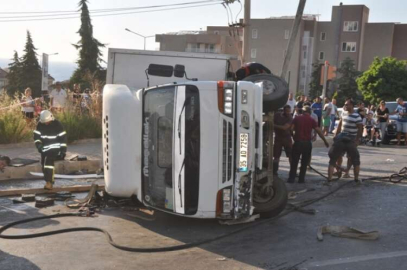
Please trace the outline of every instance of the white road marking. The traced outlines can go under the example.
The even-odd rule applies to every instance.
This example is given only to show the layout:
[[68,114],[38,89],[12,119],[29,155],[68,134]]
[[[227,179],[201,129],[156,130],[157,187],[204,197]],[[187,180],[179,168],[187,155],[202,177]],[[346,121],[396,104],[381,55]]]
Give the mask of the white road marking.
[[347,263],[351,263],[381,259],[382,259],[407,256],[407,250],[403,251],[401,251],[382,253],[365,255],[363,256],[359,256],[343,258],[336,259],[317,262],[313,262],[306,265],[305,267],[319,267],[326,266],[343,264]]

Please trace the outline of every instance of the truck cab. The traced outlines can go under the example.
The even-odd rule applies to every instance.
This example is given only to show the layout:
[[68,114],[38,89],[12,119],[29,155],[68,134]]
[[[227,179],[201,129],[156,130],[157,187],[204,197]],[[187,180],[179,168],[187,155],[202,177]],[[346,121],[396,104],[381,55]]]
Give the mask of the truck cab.
[[[216,82],[197,82],[175,83],[140,90],[132,91],[123,85],[106,85],[104,89],[104,122],[103,131],[104,135],[103,146],[105,150],[105,172],[106,190],[111,196],[124,197],[135,196],[148,207],[175,214],[199,218],[209,218],[236,219],[253,215],[253,184],[256,170],[262,170],[262,85],[243,81],[236,82],[224,81]],[[126,146],[116,147],[120,144]]]

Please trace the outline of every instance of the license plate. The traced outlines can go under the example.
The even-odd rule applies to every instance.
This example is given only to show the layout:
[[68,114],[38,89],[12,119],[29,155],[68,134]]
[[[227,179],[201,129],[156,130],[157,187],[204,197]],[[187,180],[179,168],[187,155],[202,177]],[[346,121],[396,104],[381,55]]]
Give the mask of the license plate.
[[248,141],[249,137],[247,133],[242,133],[241,135],[240,133],[240,138],[239,157],[239,171],[244,172],[246,172],[248,169],[247,161],[248,159]]

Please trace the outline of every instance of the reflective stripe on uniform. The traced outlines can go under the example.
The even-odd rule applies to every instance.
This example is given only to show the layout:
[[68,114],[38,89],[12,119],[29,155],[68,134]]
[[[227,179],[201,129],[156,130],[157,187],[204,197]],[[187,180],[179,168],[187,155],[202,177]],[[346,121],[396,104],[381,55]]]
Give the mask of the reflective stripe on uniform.
[[50,136],[45,135],[41,136],[41,138],[46,139],[55,139],[58,137],[56,136]]
[[61,145],[62,144],[57,143],[57,144],[48,145],[43,147],[43,152],[45,152],[52,149],[60,149]]
[[62,136],[66,134],[66,131],[64,131],[59,134],[56,136]]
[[35,143],[38,143],[36,142],[42,143],[41,140],[35,140],[34,144]]
[[59,149],[62,147],[58,146],[52,146],[54,147],[44,148],[45,149],[41,150],[45,152],[46,151],[54,149]]
[[44,168],[45,169],[50,169],[54,170],[54,166],[45,165]]
[[37,134],[41,135],[41,132],[40,132],[36,130],[32,131]]
[[56,144],[52,144],[44,146],[44,148],[48,148],[59,147],[62,145],[59,143],[54,143]]
[[67,147],[67,144],[63,143],[59,145],[62,147]]

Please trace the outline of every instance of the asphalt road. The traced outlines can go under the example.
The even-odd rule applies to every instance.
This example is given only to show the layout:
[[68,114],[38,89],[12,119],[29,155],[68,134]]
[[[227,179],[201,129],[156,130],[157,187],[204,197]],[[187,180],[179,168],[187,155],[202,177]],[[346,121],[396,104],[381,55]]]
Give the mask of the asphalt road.
[[[334,270],[353,269],[363,270],[372,269],[406,269],[407,261],[406,203],[407,185],[368,181],[359,186],[351,182],[332,195],[306,208],[317,210],[315,215],[293,212],[279,219],[251,223],[249,228],[242,232],[212,243],[195,248],[179,251],[159,253],[132,253],[116,249],[110,246],[102,234],[95,232],[79,232],[26,240],[0,240],[0,270],[19,269],[193,269],[271,269],[275,270],[302,269]],[[232,232],[246,225],[225,226],[220,224],[215,220],[200,220],[178,217],[156,212],[155,221],[146,221],[133,216],[138,214],[130,209],[109,208],[102,211],[97,217],[91,218],[72,217],[38,222],[21,226],[17,229],[10,229],[9,234],[25,234],[78,226],[96,226],[108,230],[116,242],[122,245],[145,247],[158,247],[197,241]],[[362,167],[361,177],[385,176],[398,171],[407,165],[407,147],[361,147]],[[60,205],[39,210],[30,203],[14,206],[9,198],[2,198],[0,202],[0,225],[20,219],[67,211],[64,206]],[[365,231],[379,231],[380,236],[378,240],[371,241],[342,238],[325,235],[322,242],[317,240],[316,235],[318,228],[325,225],[349,226]],[[292,202],[298,202],[320,196],[351,180],[341,180],[330,186],[324,185],[323,179],[314,173],[308,172],[305,185],[298,184],[290,185],[289,190],[315,189],[308,192],[300,194]],[[312,166],[325,173],[328,161],[326,148],[316,148],[313,152]],[[280,169],[280,176],[286,179],[289,164],[284,157]],[[5,183],[0,188],[8,188]]]

